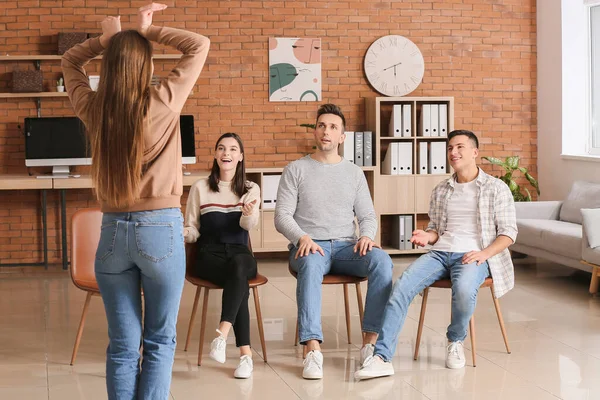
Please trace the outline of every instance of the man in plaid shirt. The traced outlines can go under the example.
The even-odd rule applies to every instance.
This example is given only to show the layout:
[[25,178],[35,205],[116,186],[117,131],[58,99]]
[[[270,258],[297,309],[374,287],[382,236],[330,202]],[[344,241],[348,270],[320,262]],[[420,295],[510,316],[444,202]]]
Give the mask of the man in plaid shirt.
[[409,266],[395,284],[385,309],[383,323],[373,354],[354,375],[357,380],[393,375],[394,371],[391,362],[395,349],[398,335],[404,323],[409,306],[413,298],[436,280],[449,278],[452,282],[452,319],[447,331],[448,341],[446,363],[447,368],[463,368],[465,364],[463,342],[466,337],[469,322],[474,311],[479,287],[490,274],[494,280],[494,296],[500,297],[514,287],[514,271],[508,248],[516,240],[517,232],[515,207],[511,191],[504,182],[487,174],[478,167],[476,161],[478,154],[478,139],[471,131],[455,130],[449,134],[447,154],[450,164],[455,172],[451,178],[438,184],[431,196],[429,216],[430,222],[426,230],[414,230],[411,242],[419,246],[433,245],[430,252],[422,256]]

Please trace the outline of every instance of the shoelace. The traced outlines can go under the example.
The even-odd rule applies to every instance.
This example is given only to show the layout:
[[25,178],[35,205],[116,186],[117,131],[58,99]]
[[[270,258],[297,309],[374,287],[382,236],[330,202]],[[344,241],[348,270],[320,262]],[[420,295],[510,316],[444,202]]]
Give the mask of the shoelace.
[[249,367],[251,364],[251,358],[248,356],[243,356],[240,361],[240,363],[239,367],[241,367],[245,364],[247,364]]
[[364,368],[368,366],[372,363],[374,362],[375,357],[372,355],[371,355],[367,357],[364,362],[362,368]]
[[226,342],[224,338],[220,337],[218,341],[217,339],[216,345],[216,349],[219,350],[219,351],[224,349],[226,345]]
[[460,342],[453,342],[448,345],[448,352],[452,355],[457,356],[455,357],[459,358],[459,353],[458,349],[459,349]]
[[319,368],[320,370],[320,368],[315,358],[316,358],[313,352],[311,350],[303,362],[303,364],[305,367],[308,363],[308,369],[315,367],[315,366]]

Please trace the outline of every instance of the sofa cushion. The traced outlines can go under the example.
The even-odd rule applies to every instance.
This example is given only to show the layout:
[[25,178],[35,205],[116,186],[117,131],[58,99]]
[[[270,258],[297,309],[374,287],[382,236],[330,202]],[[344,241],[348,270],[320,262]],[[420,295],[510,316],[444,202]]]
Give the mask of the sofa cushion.
[[600,184],[581,181],[575,181],[567,198],[562,205],[559,218],[562,221],[574,223],[578,224],[582,224],[582,215],[580,210],[583,208],[600,208]]
[[582,252],[582,259],[588,262],[589,263],[594,264],[598,266],[600,266],[600,248],[593,249],[591,248],[584,248]]
[[596,209],[582,209],[581,211],[585,227],[586,234],[589,245],[592,248],[600,247],[600,208]]
[[518,232],[517,243],[536,248],[542,249],[552,253],[559,254],[579,260],[581,258],[582,238],[582,229],[581,225],[561,221],[540,219],[518,219],[517,224]]

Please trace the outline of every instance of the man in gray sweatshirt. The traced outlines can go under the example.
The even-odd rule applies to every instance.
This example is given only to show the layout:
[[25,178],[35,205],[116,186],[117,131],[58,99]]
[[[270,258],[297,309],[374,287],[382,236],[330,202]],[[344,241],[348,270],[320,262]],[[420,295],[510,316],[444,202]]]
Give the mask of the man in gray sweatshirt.
[[[332,104],[326,104],[319,107],[314,134],[317,148],[316,152],[291,163],[284,169],[278,190],[275,214],[275,228],[290,241],[289,263],[292,269],[297,272],[297,296],[300,343],[307,346],[307,354],[304,361],[303,378],[308,379],[321,379],[323,375],[323,356],[319,348],[323,338],[321,322],[321,301],[323,276],[329,273],[364,277],[368,277],[368,287],[363,324],[363,346],[361,350],[361,363],[372,354],[382,321],[383,311],[392,289],[392,260],[374,241],[377,228],[376,215],[364,173],[359,167],[338,155],[338,146],[344,141],[345,118],[340,108]],[[358,221],[359,239],[356,235],[355,215]]]

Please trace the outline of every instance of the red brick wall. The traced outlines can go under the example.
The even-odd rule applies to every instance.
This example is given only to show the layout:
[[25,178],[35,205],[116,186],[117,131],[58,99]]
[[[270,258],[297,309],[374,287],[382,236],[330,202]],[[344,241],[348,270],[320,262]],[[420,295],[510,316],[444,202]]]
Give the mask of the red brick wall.
[[[235,131],[244,137],[249,166],[282,166],[310,151],[312,143],[310,134],[298,124],[313,122],[317,103],[272,103],[268,101],[268,37],[322,37],[323,102],[335,102],[345,110],[350,131],[364,128],[364,98],[378,95],[366,82],[362,68],[364,55],[370,43],[380,36],[391,34],[403,35],[414,41],[422,51],[426,62],[424,81],[411,96],[455,96],[455,127],[473,130],[480,135],[482,145],[481,154],[500,157],[516,154],[522,156],[522,164],[536,175],[536,21],[534,0],[471,0],[253,1],[214,1],[164,0],[170,8],[155,16],[155,23],[197,31],[211,38],[212,44],[207,64],[183,112],[195,114],[197,130],[198,169],[208,167],[214,142],[222,132]],[[124,27],[129,27],[137,8],[147,1],[65,0],[3,0],[0,10],[0,54],[56,54],[57,32],[62,31],[98,32],[99,21],[106,15],[120,14]],[[39,261],[41,256],[40,194],[34,191],[0,191],[0,262]],[[36,114],[34,99],[0,99],[0,173],[24,173],[24,141],[17,127],[27,117]],[[50,191],[49,198],[50,261],[60,261],[57,244],[60,240],[58,195]],[[75,210],[96,203],[89,190],[75,190],[68,193],[69,218]],[[42,115],[72,115],[70,104],[66,100],[46,99],[42,101]],[[7,92],[12,71],[16,68],[32,69],[33,63],[0,62],[0,92]],[[58,60],[42,62],[47,90],[53,90],[60,71]],[[156,72],[163,75],[174,65],[174,61],[155,61]],[[93,61],[90,70],[96,71],[100,63]]]

